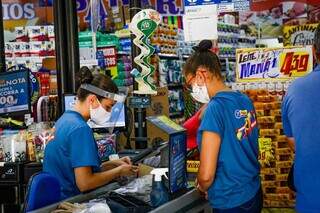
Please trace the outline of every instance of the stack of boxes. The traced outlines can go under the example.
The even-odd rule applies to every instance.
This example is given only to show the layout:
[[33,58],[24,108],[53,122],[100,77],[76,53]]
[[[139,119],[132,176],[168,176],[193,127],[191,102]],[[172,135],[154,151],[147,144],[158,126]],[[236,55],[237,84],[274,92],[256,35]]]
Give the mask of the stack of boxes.
[[[259,138],[260,150],[261,174],[262,185],[264,197],[264,207],[293,207],[295,203],[295,195],[288,187],[287,179],[294,157],[293,153],[289,147],[285,136],[283,130],[281,114],[281,101],[285,91],[277,92],[276,90],[258,89],[250,89],[245,91],[248,96],[253,100],[256,111],[258,124],[260,131],[260,140]],[[267,151],[261,154],[261,150]],[[277,85],[274,83],[269,83],[271,85]],[[266,85],[267,89],[268,85]],[[266,154],[266,152],[270,153]]]
[[16,38],[14,41],[6,42],[5,44],[5,48],[6,64],[7,68],[17,65],[23,65],[29,68],[34,72],[37,72],[42,65],[42,58],[55,55],[55,43],[54,26],[29,26],[25,27],[15,27],[15,34]]

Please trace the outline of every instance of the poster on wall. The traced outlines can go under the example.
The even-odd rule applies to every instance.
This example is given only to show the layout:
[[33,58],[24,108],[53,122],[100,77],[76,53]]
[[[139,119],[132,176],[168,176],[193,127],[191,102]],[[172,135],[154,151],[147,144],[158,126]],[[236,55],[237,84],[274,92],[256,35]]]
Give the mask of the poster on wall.
[[22,70],[24,71],[8,72],[0,74],[0,114],[5,114],[9,113],[26,111],[30,110],[30,105],[29,82],[29,70]]
[[[54,21],[53,16],[53,9],[52,5],[48,4],[44,4],[43,1],[35,0],[2,0],[3,23],[4,33],[4,38],[6,42],[11,41],[16,39],[15,27],[20,27],[40,25],[44,25],[53,24]],[[46,1],[49,2],[51,1]]]
[[306,47],[277,48],[266,48],[238,49],[236,55],[236,70],[237,82],[249,82],[253,81],[258,82],[258,81],[275,80],[279,81],[304,76],[312,71],[313,67],[313,58],[312,49],[311,45]]
[[300,46],[313,45],[314,41],[314,33],[317,27],[317,24],[306,24],[306,25],[286,26],[284,26],[283,32],[284,46]]
[[184,36],[186,42],[193,41],[198,41],[206,39],[214,40],[218,38],[217,26],[218,14],[218,8],[216,2],[212,0],[210,1],[195,1],[185,0],[185,13],[183,17]]
[[285,25],[295,25],[306,24],[308,20],[308,13],[307,15],[308,6],[307,4],[299,2],[283,2],[283,9],[284,17],[283,21]]
[[308,8],[308,19],[309,23],[319,23],[320,21],[320,5],[315,6],[309,5]]
[[[257,37],[261,36],[263,38],[274,38],[282,35],[283,15],[283,10],[282,5],[278,5],[268,10],[257,12],[247,11],[243,12],[239,12],[239,23],[242,29],[243,29],[251,36]],[[260,29],[260,34],[259,31],[259,27]]]

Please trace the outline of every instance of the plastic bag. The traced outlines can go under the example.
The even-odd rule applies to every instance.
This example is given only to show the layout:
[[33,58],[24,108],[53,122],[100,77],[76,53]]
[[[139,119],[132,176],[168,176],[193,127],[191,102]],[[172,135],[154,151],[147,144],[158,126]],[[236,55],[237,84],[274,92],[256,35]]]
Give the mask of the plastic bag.
[[25,131],[21,131],[5,130],[0,138],[1,143],[0,148],[0,154],[4,162],[21,162],[26,161],[26,146],[27,132]]
[[45,148],[50,139],[53,134],[52,129],[53,123],[49,122],[43,122],[31,125],[28,129],[29,134],[28,135],[28,158],[30,161],[43,162]]

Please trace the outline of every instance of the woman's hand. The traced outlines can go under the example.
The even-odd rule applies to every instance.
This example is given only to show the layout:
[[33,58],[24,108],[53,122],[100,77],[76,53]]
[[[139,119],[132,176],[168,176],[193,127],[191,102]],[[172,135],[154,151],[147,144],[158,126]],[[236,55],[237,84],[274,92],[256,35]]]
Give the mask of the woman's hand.
[[120,176],[132,176],[137,174],[138,172],[138,166],[136,166],[128,164],[121,164],[123,165],[119,166],[120,170]]
[[199,193],[201,197],[204,197],[207,201],[208,199],[208,192],[202,189],[198,182],[197,178],[196,177],[195,184],[196,188]]
[[131,159],[128,157],[122,157],[124,158],[119,158],[121,159],[111,161],[115,167],[123,165],[132,165]]

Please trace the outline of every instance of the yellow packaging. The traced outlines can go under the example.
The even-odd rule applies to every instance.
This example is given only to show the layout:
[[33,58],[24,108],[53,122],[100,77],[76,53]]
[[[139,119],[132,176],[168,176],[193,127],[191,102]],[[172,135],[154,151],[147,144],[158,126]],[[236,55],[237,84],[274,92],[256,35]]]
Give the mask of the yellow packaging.
[[282,122],[279,122],[275,123],[275,127],[274,125],[275,129],[283,129],[283,125]]
[[187,172],[190,173],[197,173],[199,169],[200,163],[200,161],[194,161],[188,160],[187,163]]
[[276,167],[279,168],[291,168],[292,164],[292,161],[284,161],[282,162],[276,162]]
[[256,113],[257,117],[260,117],[265,115],[264,110],[256,110]]

